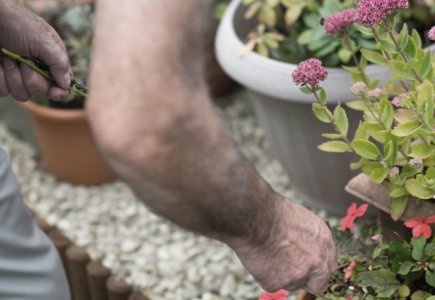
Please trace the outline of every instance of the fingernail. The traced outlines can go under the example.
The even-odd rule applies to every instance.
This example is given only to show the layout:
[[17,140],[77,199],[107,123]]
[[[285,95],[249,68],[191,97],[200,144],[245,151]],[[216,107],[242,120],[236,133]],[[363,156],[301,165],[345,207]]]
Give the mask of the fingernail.
[[70,77],[69,73],[65,73],[67,74],[64,74],[64,86],[61,88],[65,89],[69,89],[68,88],[70,85],[71,81],[71,77]]

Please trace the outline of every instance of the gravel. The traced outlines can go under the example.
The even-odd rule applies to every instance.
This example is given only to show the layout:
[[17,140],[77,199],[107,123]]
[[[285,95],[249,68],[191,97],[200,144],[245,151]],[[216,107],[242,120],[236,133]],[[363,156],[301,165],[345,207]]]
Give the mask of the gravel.
[[[0,124],[0,144],[9,154],[14,169],[21,184],[25,201],[36,213],[45,218],[48,223],[56,226],[78,245],[86,248],[93,259],[99,259],[116,274],[122,277],[137,289],[142,291],[152,299],[167,300],[179,299],[184,300],[257,299],[262,290],[244,269],[232,251],[224,244],[188,232],[151,213],[142,204],[137,201],[126,185],[120,182],[94,187],[74,186],[64,182],[57,181],[54,177],[38,168],[35,149],[28,144],[19,140],[6,130],[6,124]],[[262,131],[248,103],[244,91],[234,94],[235,101],[223,111],[228,120],[228,125],[246,157],[253,163],[264,178],[281,194],[296,200],[287,177],[279,164],[270,154]]]

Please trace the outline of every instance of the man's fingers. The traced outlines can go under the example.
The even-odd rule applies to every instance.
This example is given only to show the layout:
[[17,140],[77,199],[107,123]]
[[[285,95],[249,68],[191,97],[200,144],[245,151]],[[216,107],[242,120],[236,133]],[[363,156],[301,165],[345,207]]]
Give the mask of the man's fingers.
[[22,77],[20,70],[18,66],[14,61],[9,58],[4,58],[2,63],[5,77],[6,77],[6,83],[11,94],[13,98],[19,101],[23,101],[28,100],[30,96],[24,85]]
[[9,95],[9,93],[10,93],[6,83],[6,80],[3,68],[1,64],[0,65],[0,97],[3,97]]
[[68,91],[62,89],[56,86],[51,86],[48,91],[48,98],[49,98],[56,101],[62,102],[67,101],[68,95]]
[[326,264],[324,264],[322,269],[314,271],[305,283],[304,288],[307,292],[314,294],[318,294],[322,292],[327,288],[330,277],[330,272]]
[[32,70],[28,67],[24,65],[20,65],[21,72],[23,81],[26,88],[32,98],[41,100],[43,99],[47,99],[48,95],[49,85],[48,81],[42,76]]
[[58,43],[50,43],[50,45],[45,45],[43,49],[39,53],[39,57],[49,68],[49,70],[55,81],[58,86],[64,90],[67,90],[71,82],[71,73],[68,56],[64,47]]

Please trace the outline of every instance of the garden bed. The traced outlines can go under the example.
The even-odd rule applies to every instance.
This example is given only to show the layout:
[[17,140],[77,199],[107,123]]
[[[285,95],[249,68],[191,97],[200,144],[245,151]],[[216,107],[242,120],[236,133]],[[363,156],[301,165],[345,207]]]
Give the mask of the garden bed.
[[[35,149],[27,144],[18,140],[0,125],[0,144],[9,153],[13,167],[22,186],[22,190],[25,200],[30,207],[47,222],[65,233],[77,246],[84,247],[92,259],[100,261],[115,274],[122,278],[135,289],[144,293],[151,299],[168,300],[178,299],[182,300],[257,299],[262,290],[246,272],[230,249],[223,244],[185,231],[154,215],[139,202],[122,182],[87,188],[58,181],[50,175],[40,170],[37,165]],[[258,126],[243,92],[232,95],[235,101],[225,109],[231,131],[247,157],[275,189],[291,199],[295,199],[289,182],[278,162],[271,157],[264,139],[264,133]],[[324,212],[319,212],[320,216],[325,217]]]

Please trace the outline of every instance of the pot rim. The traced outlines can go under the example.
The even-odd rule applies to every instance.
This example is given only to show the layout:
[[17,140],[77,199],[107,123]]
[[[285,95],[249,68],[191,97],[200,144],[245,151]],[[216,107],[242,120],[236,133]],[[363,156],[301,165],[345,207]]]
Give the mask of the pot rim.
[[24,102],[20,102],[20,105],[28,111],[35,117],[39,119],[49,120],[50,121],[70,123],[73,122],[83,122],[86,118],[85,109],[61,109],[43,106],[35,103],[30,100]]
[[[235,15],[241,4],[242,0],[235,0],[230,3],[220,24],[216,38],[216,50],[218,61],[226,72],[234,79],[251,90],[256,91],[262,94],[286,101],[293,101],[305,103],[310,103],[314,102],[312,95],[303,94],[295,84],[291,81],[291,73],[298,65],[280,61],[262,56],[257,53],[252,51],[242,58],[234,51],[240,51],[244,46],[235,29]],[[351,76],[347,71],[340,67],[331,68],[327,67],[328,77],[321,85],[332,96],[328,102],[331,104],[349,101],[354,98],[349,91],[344,91],[343,88],[349,89],[352,83]],[[380,79],[382,84],[392,75],[386,66],[371,64],[366,67],[367,72],[372,79]],[[431,44],[428,48],[435,52],[435,44]]]

